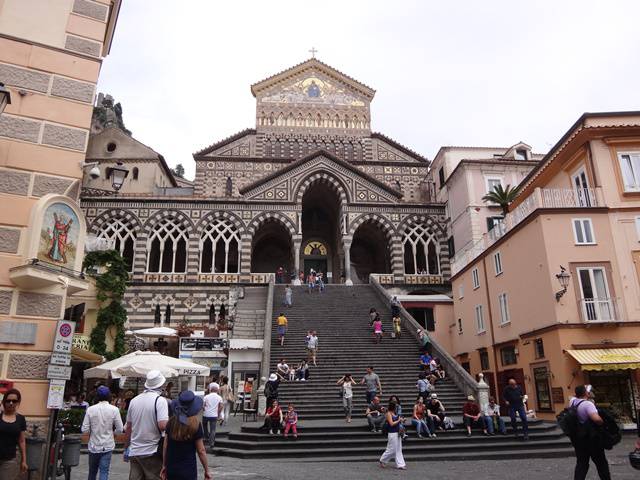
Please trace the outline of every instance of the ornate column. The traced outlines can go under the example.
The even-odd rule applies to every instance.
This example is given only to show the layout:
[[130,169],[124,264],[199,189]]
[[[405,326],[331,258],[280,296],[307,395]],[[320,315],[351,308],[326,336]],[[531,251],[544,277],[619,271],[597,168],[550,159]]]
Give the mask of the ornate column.
[[343,243],[342,241],[344,255],[345,271],[345,285],[349,286],[353,286],[353,282],[351,279],[351,268],[350,253],[350,249],[352,241],[352,236],[343,236]]
[[294,277],[292,281],[293,285],[301,285],[301,282],[298,276],[300,269],[300,254],[302,239],[302,235],[293,235],[294,255],[294,273],[293,277]]

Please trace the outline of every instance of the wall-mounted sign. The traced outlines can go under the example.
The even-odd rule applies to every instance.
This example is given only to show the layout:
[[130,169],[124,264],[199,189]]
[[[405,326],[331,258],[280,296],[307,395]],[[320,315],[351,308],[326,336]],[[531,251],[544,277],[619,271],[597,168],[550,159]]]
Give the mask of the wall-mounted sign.
[[59,409],[63,407],[64,401],[65,380],[56,379],[52,379],[50,382],[47,403],[47,409]]
[[204,351],[221,350],[227,347],[227,340],[222,338],[216,338],[207,337],[203,338],[180,338],[180,351]]
[[71,378],[72,368],[71,366],[49,365],[47,372],[47,379],[53,379],[68,380]]
[[72,355],[63,353],[53,352],[50,358],[50,364],[54,365],[69,366],[71,361],[71,356]]
[[56,328],[56,332],[53,345],[53,352],[57,352],[70,354],[72,347],[75,328],[75,322],[66,320],[58,320]]
[[73,337],[72,344],[73,347],[85,350],[90,350],[90,340],[89,336],[87,336],[79,334],[75,334]]

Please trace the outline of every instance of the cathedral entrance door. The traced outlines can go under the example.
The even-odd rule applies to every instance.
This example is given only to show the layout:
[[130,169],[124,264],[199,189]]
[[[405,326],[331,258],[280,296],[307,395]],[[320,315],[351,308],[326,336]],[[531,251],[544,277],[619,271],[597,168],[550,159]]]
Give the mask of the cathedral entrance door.
[[324,280],[326,284],[327,266],[327,259],[304,259],[304,270],[307,274],[312,269],[317,272],[322,272],[325,276]]

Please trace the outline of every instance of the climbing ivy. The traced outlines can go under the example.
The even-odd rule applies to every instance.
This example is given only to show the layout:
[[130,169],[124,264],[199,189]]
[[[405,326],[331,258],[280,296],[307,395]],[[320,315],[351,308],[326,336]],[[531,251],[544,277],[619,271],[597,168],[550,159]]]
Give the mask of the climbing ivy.
[[[129,277],[127,263],[118,251],[114,250],[89,252],[84,258],[83,269],[89,275],[95,278],[96,286],[96,298],[101,303],[97,316],[97,323],[90,335],[90,347],[93,352],[104,356],[109,360],[117,358],[126,353],[124,324],[127,318],[126,311],[122,304],[122,300],[126,287],[126,283]],[[108,352],[105,340],[107,331],[113,327],[115,331],[114,348],[112,352]],[[98,267],[104,267],[104,271],[97,275]]]

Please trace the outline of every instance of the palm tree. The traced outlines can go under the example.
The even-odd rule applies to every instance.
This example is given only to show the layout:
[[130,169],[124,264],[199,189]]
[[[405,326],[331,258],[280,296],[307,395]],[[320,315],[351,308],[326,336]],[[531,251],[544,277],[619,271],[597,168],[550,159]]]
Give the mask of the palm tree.
[[481,198],[485,202],[490,202],[499,205],[502,209],[504,217],[506,216],[508,209],[509,204],[513,201],[519,192],[519,187],[517,186],[512,188],[509,184],[504,189],[500,183],[494,187],[494,189]]

